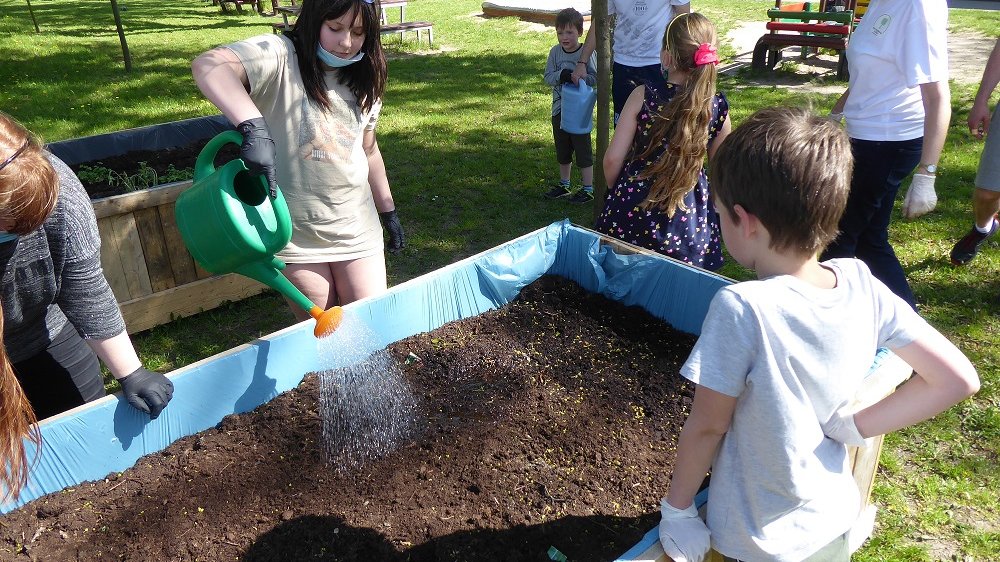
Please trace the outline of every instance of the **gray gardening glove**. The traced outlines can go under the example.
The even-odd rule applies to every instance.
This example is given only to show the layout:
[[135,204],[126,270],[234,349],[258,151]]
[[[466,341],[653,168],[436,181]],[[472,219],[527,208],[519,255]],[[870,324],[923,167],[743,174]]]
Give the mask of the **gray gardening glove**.
[[149,414],[151,419],[156,419],[172,398],[173,390],[173,384],[167,377],[162,374],[140,367],[127,376],[119,380],[126,400],[135,408]]
[[389,242],[387,246],[388,251],[393,254],[398,254],[405,246],[405,238],[403,230],[397,214],[394,210],[379,213],[380,220],[383,226],[389,234]]
[[251,174],[262,175],[267,179],[271,198],[277,198],[275,164],[275,146],[267,125],[262,116],[241,122],[236,128],[243,136],[241,147],[240,156]]

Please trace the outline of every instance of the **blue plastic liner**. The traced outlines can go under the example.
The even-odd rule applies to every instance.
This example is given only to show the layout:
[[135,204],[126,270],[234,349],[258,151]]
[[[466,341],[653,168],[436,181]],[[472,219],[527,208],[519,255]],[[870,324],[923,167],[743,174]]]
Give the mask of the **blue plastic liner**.
[[[658,255],[615,253],[596,233],[561,221],[482,253],[395,286],[382,296],[355,302],[345,307],[347,314],[355,314],[381,338],[381,347],[415,334],[430,331],[446,323],[500,307],[514,299],[523,287],[546,273],[566,277],[588,289],[628,305],[638,305],[681,330],[697,335],[714,292],[729,282],[725,278]],[[19,501],[0,508],[5,513],[43,495],[131,468],[140,457],[162,450],[176,440],[217,425],[227,415],[246,412],[297,386],[306,374],[319,369],[316,340],[312,334],[312,319],[170,373],[175,389],[173,400],[156,421],[128,406],[120,394],[109,396],[41,422],[43,447]],[[344,366],[325,364],[324,369]]]

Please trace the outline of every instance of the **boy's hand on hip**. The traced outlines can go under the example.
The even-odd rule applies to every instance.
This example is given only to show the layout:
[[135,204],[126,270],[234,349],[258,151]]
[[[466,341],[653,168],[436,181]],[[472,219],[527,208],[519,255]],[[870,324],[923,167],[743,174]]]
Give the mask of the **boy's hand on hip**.
[[710,531],[698,515],[697,509],[694,504],[683,510],[678,509],[669,504],[664,497],[661,501],[661,520],[658,531],[661,545],[665,553],[676,562],[702,562],[710,549]]
[[849,446],[863,447],[868,444],[857,428],[854,418],[854,412],[849,412],[846,408],[842,408],[833,414],[829,420],[822,424],[822,428],[825,435],[834,440]]
[[934,185],[935,183],[935,176],[918,173],[914,175],[903,201],[903,206],[902,210],[905,217],[911,219],[921,216],[931,211],[936,207],[937,201],[937,197]]

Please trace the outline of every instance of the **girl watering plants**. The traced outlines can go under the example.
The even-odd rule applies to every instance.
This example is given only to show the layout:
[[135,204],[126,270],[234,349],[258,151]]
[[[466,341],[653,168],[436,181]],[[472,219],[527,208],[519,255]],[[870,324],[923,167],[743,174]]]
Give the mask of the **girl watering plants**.
[[[252,173],[265,175],[272,188],[280,186],[293,221],[292,240],[277,256],[288,265],[284,275],[316,305],[325,309],[384,292],[387,286],[382,226],[389,232],[389,251],[396,254],[405,244],[375,132],[388,72],[380,41],[380,13],[372,0],[305,0],[293,29],[283,35],[266,34],[211,50],[196,58],[191,67],[198,87],[244,135],[240,155]],[[308,318],[306,311],[292,307],[299,320]]]
[[44,151],[40,142],[12,118],[0,112],[0,271],[2,275],[3,345],[0,349],[0,453],[2,498],[15,497],[26,482],[29,463],[23,439],[41,442],[35,420],[48,417],[106,395],[100,360],[120,382],[129,403],[155,419],[173,396],[173,384],[163,375],[143,368],[125,329],[125,323],[100,265],[100,239],[90,199],[73,172],[60,160]]
[[604,156],[604,169],[609,191],[595,228],[600,232],[706,269],[715,270],[722,266],[718,216],[708,197],[709,182],[702,164],[707,154],[709,160],[731,129],[726,96],[715,92],[717,55],[716,48],[717,36],[713,23],[698,13],[677,15],[664,32],[661,64],[668,73],[668,82],[662,90],[641,84],[635,88],[625,103],[612,140]]

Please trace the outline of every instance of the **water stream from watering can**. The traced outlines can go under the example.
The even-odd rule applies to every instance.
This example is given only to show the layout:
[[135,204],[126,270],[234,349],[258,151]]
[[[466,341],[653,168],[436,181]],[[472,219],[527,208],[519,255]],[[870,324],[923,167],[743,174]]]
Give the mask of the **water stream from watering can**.
[[324,457],[327,463],[339,470],[352,470],[389,453],[412,437],[417,429],[418,407],[417,400],[404,378],[398,363],[386,349],[380,346],[380,338],[352,311],[345,310],[342,322],[334,333],[318,340],[320,366],[320,412],[322,419],[322,441]]

